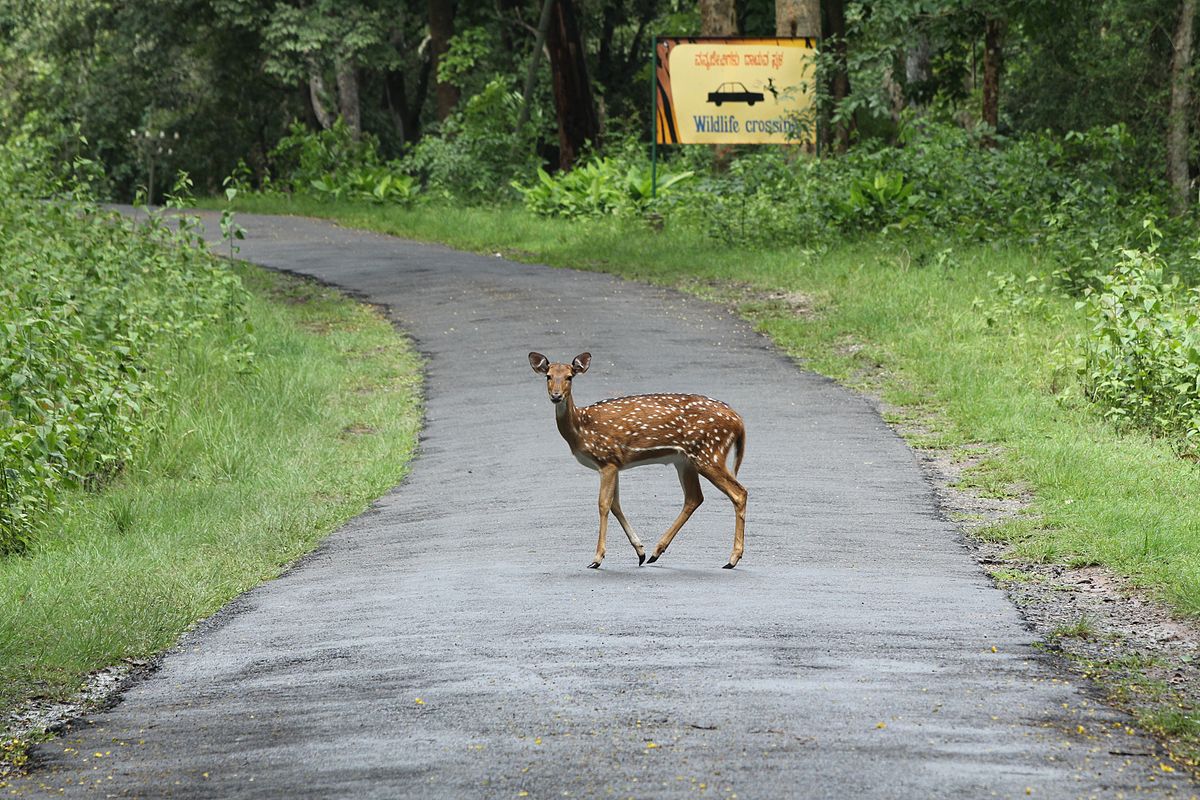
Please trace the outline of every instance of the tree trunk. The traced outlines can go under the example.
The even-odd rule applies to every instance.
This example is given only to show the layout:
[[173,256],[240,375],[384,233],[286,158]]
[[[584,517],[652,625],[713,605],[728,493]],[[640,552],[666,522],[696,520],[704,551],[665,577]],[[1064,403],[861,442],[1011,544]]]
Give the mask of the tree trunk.
[[343,120],[350,130],[354,139],[359,139],[361,135],[361,116],[358,75],[354,64],[347,62],[340,62],[337,66],[337,78],[339,111]]
[[1172,40],[1173,50],[1170,71],[1170,103],[1167,127],[1167,172],[1171,190],[1171,204],[1173,213],[1182,214],[1189,206],[1190,182],[1188,159],[1191,62],[1193,54],[1193,35],[1196,10],[1196,0],[1181,0],[1179,20]]
[[[701,36],[736,36],[738,31],[735,0],[698,0],[701,19]],[[712,145],[714,168],[722,172],[728,167],[733,147],[729,145]]]
[[904,59],[905,80],[904,91],[906,102],[922,106],[929,102],[932,96],[930,81],[932,68],[931,61],[931,47],[928,35],[922,33],[916,36],[915,42],[905,50]]
[[734,36],[738,33],[735,0],[699,0],[699,6],[701,21],[701,36]]
[[[847,54],[845,7],[845,0],[825,0],[824,5],[828,28],[827,32],[834,56],[835,66],[833,73],[830,77],[830,93],[833,110],[850,95],[850,83],[847,65]],[[851,135],[851,122],[840,122],[832,126],[832,135],[837,152],[844,152],[848,149]]]
[[405,118],[407,109],[407,91],[403,72],[390,70],[384,74],[384,107],[389,113],[401,145],[406,145],[408,141]]
[[819,37],[821,32],[821,9],[819,0],[776,0],[775,6],[776,12],[776,35],[780,37]]
[[528,122],[530,114],[530,103],[535,83],[537,69],[537,64],[541,59],[547,38],[556,0],[543,0],[534,46],[529,59],[522,96],[522,104],[517,126],[518,135]]
[[428,8],[430,39],[430,48],[433,75],[436,82],[436,114],[439,121],[445,120],[452,112],[459,99],[459,89],[452,84],[444,83],[437,78],[437,71],[440,60],[448,48],[449,40],[454,36],[454,19],[455,13],[454,0],[429,0]]
[[583,41],[580,32],[573,0],[556,0],[547,38],[553,77],[553,88],[559,128],[560,156],[560,168],[567,171],[574,165],[584,144],[589,141],[594,145],[599,143],[600,125],[588,75]]
[[996,131],[998,124],[998,113],[1003,41],[1005,29],[1005,21],[995,18],[987,18],[985,24],[985,39],[983,61],[982,121],[990,129],[983,138],[984,144],[989,147],[995,146],[995,142],[991,134]]
[[327,130],[331,128],[334,122],[333,116],[325,105],[325,99],[327,92],[323,78],[318,72],[313,72],[309,78],[309,98],[314,115],[323,129]]
[[607,0],[603,7],[600,37],[595,61],[596,69],[596,80],[601,87],[613,87],[612,77],[614,72],[613,39],[618,23],[625,22],[622,4],[615,3],[611,0]]
[[423,60],[419,71],[416,89],[409,107],[409,114],[406,120],[406,131],[413,142],[418,141],[422,133],[421,122],[422,111],[428,95],[428,88],[433,65],[430,57]]

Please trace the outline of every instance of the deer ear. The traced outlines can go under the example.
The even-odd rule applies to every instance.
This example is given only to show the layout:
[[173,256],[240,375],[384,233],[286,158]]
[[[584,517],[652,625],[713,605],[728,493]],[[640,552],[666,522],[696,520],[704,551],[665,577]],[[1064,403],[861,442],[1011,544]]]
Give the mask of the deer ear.
[[591,358],[591,354],[587,351],[576,356],[572,362],[572,369],[575,374],[585,373],[589,369]]
[[528,356],[531,367],[536,373],[547,374],[550,362],[544,355],[536,352],[530,352]]

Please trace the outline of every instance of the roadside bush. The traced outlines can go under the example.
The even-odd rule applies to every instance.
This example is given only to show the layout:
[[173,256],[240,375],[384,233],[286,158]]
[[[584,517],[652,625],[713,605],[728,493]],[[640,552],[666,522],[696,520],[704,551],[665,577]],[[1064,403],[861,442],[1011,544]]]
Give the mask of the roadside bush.
[[403,171],[418,178],[428,193],[469,204],[482,205],[515,200],[513,181],[531,176],[541,163],[534,146],[539,135],[553,137],[552,126],[542,110],[543,103],[532,103],[530,118],[523,130],[517,131],[523,97],[510,86],[510,79],[499,77],[489,82],[481,92],[470,97],[460,110],[443,122],[436,133],[424,135],[402,161]]
[[287,190],[299,194],[314,194],[336,200],[349,199],[381,203],[408,204],[414,200],[419,190],[416,180],[403,171],[399,161],[384,162],[379,158],[376,140],[365,134],[356,141],[347,125],[339,118],[331,129],[315,132],[296,122],[271,153],[276,173],[272,188]]
[[1164,280],[1165,263],[1153,247],[1145,250],[1123,250],[1115,270],[1098,278],[1098,286],[1085,288],[1085,299],[1080,302],[1092,324],[1092,331],[1079,341],[1083,358],[1080,373],[1086,396],[1101,407],[1105,416],[1124,425],[1134,426],[1174,441],[1180,451],[1194,456],[1200,453],[1200,288],[1184,289],[1177,276]]
[[186,225],[180,232],[160,224],[137,225],[79,198],[81,185],[56,177],[45,161],[38,161],[36,142],[19,142],[0,147],[0,267],[0,554],[19,552],[31,543],[62,488],[100,482],[119,471],[153,422],[153,407],[170,385],[172,359],[187,341],[203,330],[220,326],[229,358],[249,359],[249,340],[243,313],[244,291],[239,280],[210,255],[205,245]]
[[[535,213],[545,216],[578,217],[626,213],[641,213],[650,207],[652,200],[652,179],[651,166],[647,163],[618,163],[615,159],[594,158],[570,171],[550,176],[542,167],[537,169],[538,182],[527,188],[515,181],[511,184],[523,196],[526,208]],[[668,194],[674,186],[693,177],[691,171],[669,174],[661,172],[657,177],[657,192],[660,196]]]
[[[1109,254],[1119,247],[1131,245],[1141,233],[1143,218],[1157,218],[1165,236],[1158,253],[1173,271],[1189,270],[1190,218],[1171,219],[1165,209],[1163,187],[1136,169],[1137,145],[1121,125],[1062,136],[1041,134],[1005,141],[998,147],[984,147],[976,134],[953,124],[931,120],[909,120],[898,147],[881,142],[863,142],[844,154],[814,159],[783,148],[762,148],[738,154],[723,169],[714,169],[711,147],[681,147],[668,150],[661,173],[693,173],[698,177],[673,188],[657,208],[674,224],[695,228],[732,245],[814,247],[862,235],[935,236],[940,240],[1008,241],[1035,248],[1054,263],[1056,279],[1079,292],[1092,272],[1104,269]],[[650,173],[644,145],[591,161],[565,175],[541,175],[532,187],[517,182],[528,208],[539,214],[577,217],[608,214],[621,207],[620,177],[637,169]]]

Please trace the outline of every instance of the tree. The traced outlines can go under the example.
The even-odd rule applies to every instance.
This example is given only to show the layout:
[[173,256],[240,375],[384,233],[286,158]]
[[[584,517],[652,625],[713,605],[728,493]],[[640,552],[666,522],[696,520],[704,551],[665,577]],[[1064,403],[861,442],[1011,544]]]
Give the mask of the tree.
[[429,44],[431,55],[431,63],[436,82],[436,111],[438,120],[443,121],[452,113],[459,99],[459,90],[457,86],[438,77],[438,65],[448,49],[450,41],[454,34],[455,9],[453,0],[429,0]]
[[782,37],[819,37],[822,31],[821,20],[821,5],[819,0],[776,0],[776,35]]
[[1171,188],[1172,211],[1177,214],[1182,213],[1188,208],[1190,187],[1188,158],[1191,75],[1191,64],[1193,53],[1193,31],[1196,12],[1196,0],[1182,0],[1178,20],[1172,40],[1172,49],[1166,155],[1168,177]]
[[[830,59],[826,62],[831,64],[828,89],[831,104],[835,108],[849,96],[851,88],[847,60],[847,34],[845,10],[845,0],[824,0],[825,17],[828,25],[825,41],[830,49]],[[836,149],[840,152],[845,152],[849,146],[853,118],[838,120],[832,123],[832,135]]]
[[[1004,36],[1006,25],[1003,19],[990,15],[985,18],[985,27],[983,61],[983,80],[981,118],[983,123],[993,132],[997,129],[999,121],[1000,74],[1002,69]],[[994,146],[994,139],[987,134],[982,141],[989,146]]]
[[644,110],[645,93],[636,91],[638,73],[650,59],[650,38],[647,34],[661,7],[660,0],[605,0],[601,12],[595,62],[595,75],[597,84],[604,88],[605,113],[611,117],[628,117]]
[[222,15],[238,26],[261,33],[264,56],[264,72],[285,83],[305,85],[314,117],[322,127],[329,128],[340,114],[356,138],[361,133],[361,111],[360,72],[364,67],[385,68],[395,63],[398,57],[390,37],[391,29],[387,21],[400,14],[397,0],[211,0]]
[[699,0],[699,6],[701,21],[701,35],[708,36],[732,36],[738,33],[736,6],[735,0]]
[[587,68],[584,45],[573,0],[555,0],[547,40],[553,75],[553,90],[558,121],[559,143],[559,164],[561,169],[570,170],[586,143],[599,144],[600,126]]

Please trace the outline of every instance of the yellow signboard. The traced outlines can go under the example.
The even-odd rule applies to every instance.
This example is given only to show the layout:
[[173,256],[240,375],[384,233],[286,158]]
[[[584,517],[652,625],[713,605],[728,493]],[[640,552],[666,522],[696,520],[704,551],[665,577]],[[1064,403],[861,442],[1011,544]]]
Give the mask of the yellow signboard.
[[659,144],[811,143],[815,141],[814,106],[815,74],[815,39],[701,38],[657,39],[655,56],[656,140]]

